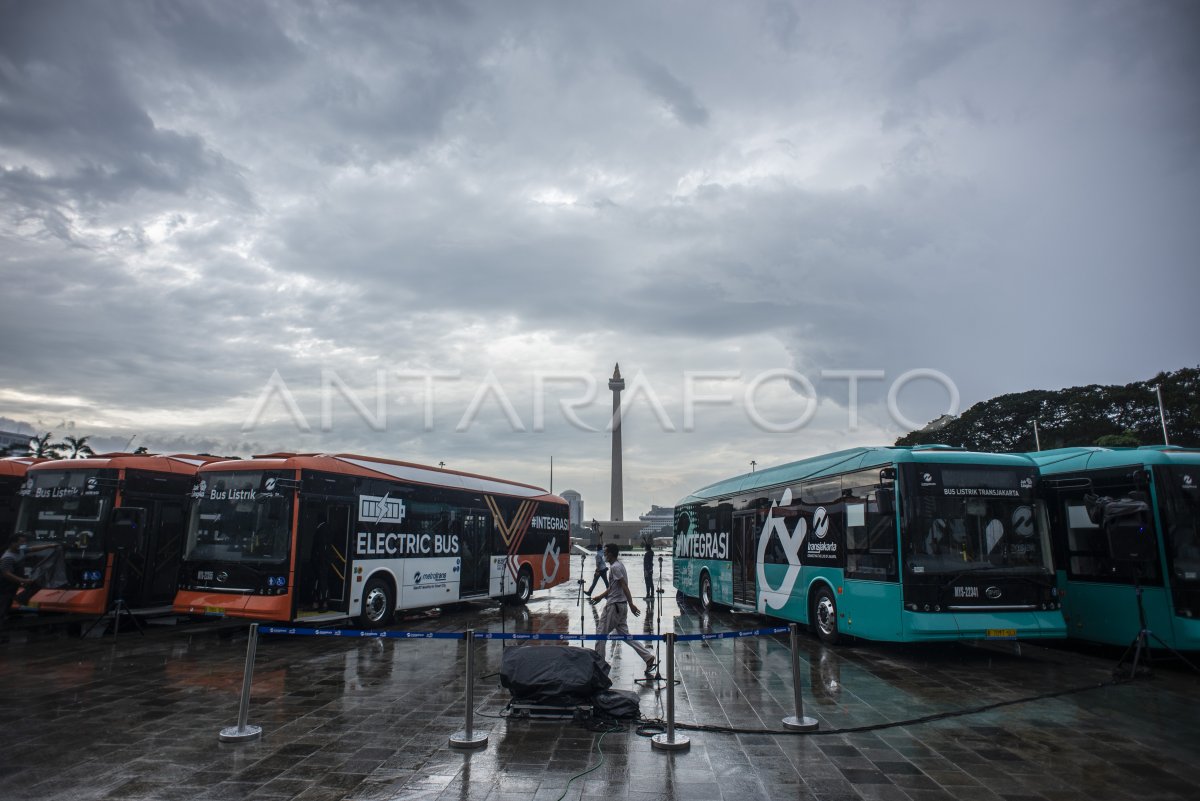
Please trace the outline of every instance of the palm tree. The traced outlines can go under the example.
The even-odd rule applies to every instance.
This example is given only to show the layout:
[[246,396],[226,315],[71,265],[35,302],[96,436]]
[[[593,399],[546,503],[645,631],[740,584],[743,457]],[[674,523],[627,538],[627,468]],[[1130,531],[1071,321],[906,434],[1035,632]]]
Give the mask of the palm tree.
[[89,437],[85,436],[77,438],[73,436],[66,436],[64,439],[64,447],[71,449],[66,458],[72,459],[85,458],[96,455],[94,451],[90,446],[86,444]]
[[53,459],[62,458],[61,448],[65,447],[63,443],[51,443],[50,440],[52,433],[48,432],[40,437],[33,437],[30,441],[27,455],[37,458],[46,458]]

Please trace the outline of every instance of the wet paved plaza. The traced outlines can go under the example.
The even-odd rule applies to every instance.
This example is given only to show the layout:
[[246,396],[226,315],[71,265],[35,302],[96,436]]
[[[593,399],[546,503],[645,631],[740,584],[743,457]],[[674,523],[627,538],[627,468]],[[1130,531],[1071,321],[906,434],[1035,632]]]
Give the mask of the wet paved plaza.
[[[778,734],[783,718],[795,712],[787,636],[680,643],[676,651],[676,720],[725,730],[683,730],[691,749],[673,754],[652,750],[648,734],[634,725],[595,730],[575,721],[504,718],[510,696],[497,679],[505,641],[480,642],[476,652],[476,727],[489,733],[488,747],[469,753],[449,748],[448,737],[463,728],[465,644],[455,640],[344,639],[266,635],[259,639],[250,720],[265,732],[257,743],[220,743],[217,732],[236,722],[246,644],[245,626],[188,623],[90,640],[25,628],[0,647],[5,744],[0,753],[0,799],[430,799],[466,801],[554,801],[558,799],[686,799],[693,801],[780,799],[1007,800],[1200,799],[1200,677],[1185,670],[1157,667],[1152,677],[1075,693],[1054,694],[1107,682],[1117,654],[1038,647],[907,646],[860,644],[828,649],[806,634],[799,645],[806,714],[821,722],[818,734]],[[527,608],[480,606],[399,620],[393,628],[404,631],[593,632],[596,610],[578,602],[575,583],[539,595]],[[667,593],[663,604],[630,625],[687,633],[761,628],[768,620],[729,613],[703,614]],[[637,686],[643,663],[628,646],[612,643],[614,687],[638,690],[644,719],[665,716],[665,690]],[[973,714],[887,727],[892,723],[1047,695]]]

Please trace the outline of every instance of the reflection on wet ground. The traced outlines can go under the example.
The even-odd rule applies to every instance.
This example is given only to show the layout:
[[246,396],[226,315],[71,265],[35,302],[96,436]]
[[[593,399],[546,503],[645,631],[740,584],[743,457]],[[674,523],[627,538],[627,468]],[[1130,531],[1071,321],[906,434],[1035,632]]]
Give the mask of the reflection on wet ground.
[[[1117,656],[1038,647],[906,646],[859,644],[830,650],[806,634],[799,643],[805,714],[821,721],[817,735],[773,734],[794,711],[787,637],[769,637],[682,643],[676,651],[678,721],[740,731],[688,730],[691,750],[673,754],[654,751],[633,726],[604,734],[569,721],[502,719],[509,698],[496,676],[506,641],[477,645],[476,726],[490,732],[489,747],[474,753],[452,751],[446,741],[463,723],[465,644],[461,641],[263,637],[259,644],[250,720],[265,730],[259,743],[219,744],[217,731],[236,720],[246,631],[183,625],[105,641],[25,632],[0,650],[5,702],[0,707],[7,743],[0,751],[0,797],[16,799],[150,798],[453,799],[460,801],[550,801],[567,799],[830,799],[979,799],[1015,801],[1085,799],[1192,799],[1200,797],[1200,777],[1193,758],[1200,743],[1200,679],[1186,671],[1157,668],[1152,678],[911,725],[888,724],[1104,683]],[[593,632],[599,611],[579,599],[578,584],[568,582],[524,607],[469,606],[400,620],[395,629],[420,631]],[[767,622],[752,615],[701,612],[667,592],[630,623],[632,630],[692,632],[759,628]],[[664,689],[636,685],[643,663],[627,645],[612,643],[609,652],[615,686],[638,691],[644,718],[664,715]]]

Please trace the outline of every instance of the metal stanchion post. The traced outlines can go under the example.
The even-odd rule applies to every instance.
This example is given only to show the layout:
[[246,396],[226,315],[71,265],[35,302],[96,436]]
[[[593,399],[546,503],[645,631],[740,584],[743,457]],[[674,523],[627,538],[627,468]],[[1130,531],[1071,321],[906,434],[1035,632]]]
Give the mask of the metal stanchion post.
[[223,742],[240,742],[258,739],[263,732],[260,726],[248,724],[249,705],[259,623],[252,623],[250,627],[244,670],[243,684],[239,709],[238,725],[234,727],[226,727],[219,732],[219,740]]
[[470,749],[486,747],[488,740],[488,734],[480,732],[475,732],[473,728],[474,686],[474,629],[469,629],[465,632],[466,652],[466,698],[465,729],[452,735],[449,740],[450,746],[458,748]]
[[687,750],[690,746],[690,740],[685,736],[675,734],[674,708],[674,689],[675,685],[674,670],[674,658],[675,632],[670,632],[663,635],[666,643],[667,677],[667,730],[665,734],[658,734],[653,736],[651,741],[652,749],[670,751]]
[[789,631],[792,673],[795,704],[795,716],[785,717],[782,722],[786,729],[796,731],[813,731],[819,727],[819,723],[816,719],[804,716],[803,712],[802,693],[799,660],[799,625],[792,623]]

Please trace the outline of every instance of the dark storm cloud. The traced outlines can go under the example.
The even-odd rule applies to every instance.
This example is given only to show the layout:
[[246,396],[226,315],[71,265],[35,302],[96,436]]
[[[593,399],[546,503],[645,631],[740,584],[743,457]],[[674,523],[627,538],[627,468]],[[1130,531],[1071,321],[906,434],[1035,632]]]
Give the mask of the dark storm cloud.
[[[967,403],[1009,390],[1128,380],[1195,362],[1195,217],[1200,198],[1200,56],[1195,3],[839,4],[770,1],[744,4],[336,3],[6,3],[0,9],[0,334],[9,346],[0,364],[0,412],[18,421],[61,414],[120,433],[131,425],[169,447],[352,449],[521,465],[546,453],[605,452],[603,436],[563,430],[513,441],[495,405],[469,434],[450,434],[481,375],[494,368],[515,396],[529,369],[584,369],[603,377],[616,359],[676,392],[681,370],[796,368],[817,381],[822,369],[941,369],[956,381]],[[276,405],[261,428],[244,437],[241,418],[275,370],[293,387],[314,424],[321,369],[334,368],[366,396],[377,372],[418,367],[461,370],[435,432],[423,432],[412,387],[390,386],[397,413],[387,432],[375,432],[339,402],[336,431],[299,433]],[[651,439],[665,464],[699,463],[714,446],[732,458],[754,436],[737,417],[720,417],[720,435]],[[882,380],[861,388],[875,402],[887,391]],[[528,393],[514,400],[530,424]],[[833,434],[816,432],[811,441],[839,445]]]
[[[142,61],[138,36],[146,21],[125,5],[46,3],[5,3],[0,24],[0,139],[27,155],[32,165],[5,169],[0,177],[5,200],[46,222],[47,228],[61,237],[66,236],[63,207],[87,208],[127,200],[138,191],[179,195],[197,189],[248,203],[249,197],[238,168],[194,134],[158,126],[137,94],[140,78],[128,70],[153,67]],[[236,25],[217,25],[211,16],[164,4],[140,9],[158,17],[178,41],[179,26],[186,26],[191,47],[180,52],[209,51],[213,42],[235,40]],[[237,65],[252,47],[223,47],[223,62]],[[270,41],[260,29],[255,39]]]
[[630,55],[630,66],[647,90],[661,99],[675,117],[687,126],[703,126],[708,122],[709,112],[696,96],[694,90],[685,84],[662,64],[642,54],[635,53]]

